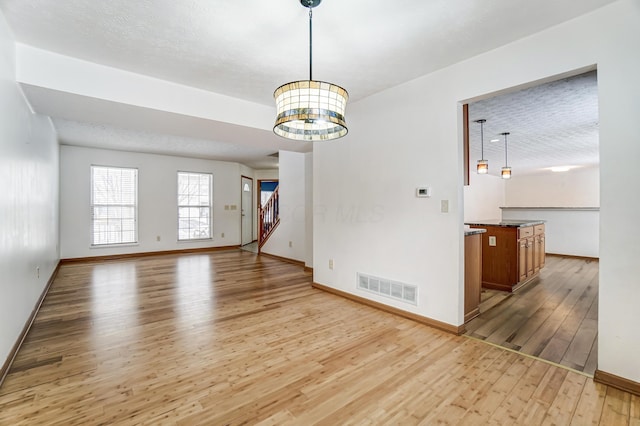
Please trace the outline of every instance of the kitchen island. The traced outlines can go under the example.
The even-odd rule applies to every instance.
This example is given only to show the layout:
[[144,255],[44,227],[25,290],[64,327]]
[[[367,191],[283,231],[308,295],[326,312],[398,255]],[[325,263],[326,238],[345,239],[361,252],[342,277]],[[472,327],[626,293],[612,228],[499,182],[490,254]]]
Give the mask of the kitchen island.
[[498,290],[512,292],[535,279],[545,264],[545,220],[490,220],[464,223],[471,228],[480,228],[488,230],[482,234],[482,287]]
[[481,297],[482,267],[482,241],[481,234],[486,232],[486,229],[465,229],[465,274],[464,313],[464,322],[466,323],[480,314],[479,308]]

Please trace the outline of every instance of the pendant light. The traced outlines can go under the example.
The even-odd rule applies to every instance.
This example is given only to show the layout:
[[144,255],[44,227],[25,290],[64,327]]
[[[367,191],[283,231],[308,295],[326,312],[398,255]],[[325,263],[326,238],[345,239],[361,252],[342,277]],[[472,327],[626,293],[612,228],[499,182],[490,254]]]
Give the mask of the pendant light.
[[483,148],[483,139],[484,141],[483,132],[483,126],[486,121],[486,119],[477,119],[479,120],[475,120],[475,122],[480,124],[481,138],[481,159],[477,161],[477,173],[480,174],[487,174],[488,172],[488,161],[484,159]]
[[346,135],[348,131],[344,116],[348,95],[347,91],[341,87],[327,82],[313,80],[312,75],[312,10],[320,4],[322,0],[300,0],[301,6],[309,8],[309,79],[291,82],[278,87],[274,93],[277,110],[277,116],[273,130],[275,134],[289,139],[305,141],[316,141],[337,139]]
[[500,134],[504,136],[505,144],[505,165],[501,170],[501,177],[504,179],[510,179],[511,177],[511,169],[508,165],[507,160],[507,136],[511,133],[507,132],[504,132]]

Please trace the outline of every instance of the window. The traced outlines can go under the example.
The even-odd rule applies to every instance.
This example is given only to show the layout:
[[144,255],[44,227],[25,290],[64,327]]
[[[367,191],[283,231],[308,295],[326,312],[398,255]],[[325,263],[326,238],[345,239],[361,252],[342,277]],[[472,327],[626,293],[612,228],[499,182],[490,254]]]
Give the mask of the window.
[[211,237],[212,174],[204,173],[178,172],[178,240],[207,239]]
[[132,243],[137,243],[137,169],[96,166],[91,166],[91,200],[92,246]]

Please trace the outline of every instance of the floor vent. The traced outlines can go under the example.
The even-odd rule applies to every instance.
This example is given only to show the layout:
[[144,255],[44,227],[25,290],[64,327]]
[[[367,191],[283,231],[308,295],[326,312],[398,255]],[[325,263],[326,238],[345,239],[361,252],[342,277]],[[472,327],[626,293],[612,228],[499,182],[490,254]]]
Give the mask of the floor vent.
[[416,305],[417,305],[417,287],[409,284],[401,283],[386,279],[375,277],[360,273],[357,273],[357,288],[363,290],[380,295]]

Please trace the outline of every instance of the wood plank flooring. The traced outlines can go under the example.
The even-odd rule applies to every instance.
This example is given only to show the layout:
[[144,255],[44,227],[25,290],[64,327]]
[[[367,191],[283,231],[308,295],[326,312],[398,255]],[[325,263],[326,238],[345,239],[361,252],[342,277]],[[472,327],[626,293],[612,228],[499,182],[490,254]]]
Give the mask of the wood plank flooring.
[[160,256],[114,261],[63,265],[12,368],[0,390],[0,425],[223,425],[256,424],[265,425],[494,424],[592,424],[615,425],[640,424],[640,398],[596,383],[586,376],[465,337],[453,335],[311,288],[311,276],[298,266],[239,250],[223,252]]
[[547,257],[546,267],[540,271],[540,280],[531,283],[514,293],[508,293],[483,289],[480,315],[466,325],[467,335],[578,370],[593,376],[597,365],[597,329],[598,261],[552,255]]

